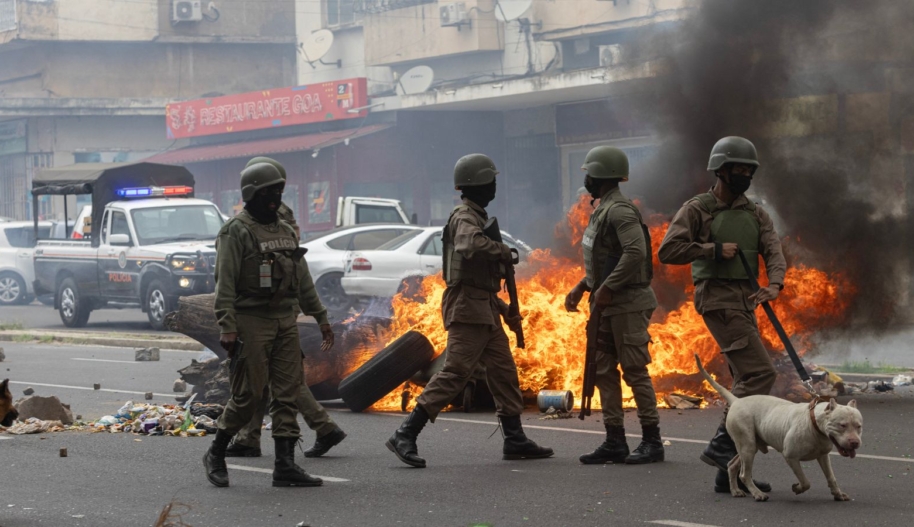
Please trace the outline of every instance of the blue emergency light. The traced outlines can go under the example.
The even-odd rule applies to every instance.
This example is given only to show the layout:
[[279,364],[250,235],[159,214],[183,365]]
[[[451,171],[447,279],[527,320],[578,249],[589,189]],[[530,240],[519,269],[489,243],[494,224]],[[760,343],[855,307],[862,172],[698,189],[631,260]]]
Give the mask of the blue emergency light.
[[169,186],[167,187],[142,187],[118,189],[116,192],[118,196],[125,198],[153,197],[164,196],[176,196],[187,195],[193,192],[193,187],[187,186]]

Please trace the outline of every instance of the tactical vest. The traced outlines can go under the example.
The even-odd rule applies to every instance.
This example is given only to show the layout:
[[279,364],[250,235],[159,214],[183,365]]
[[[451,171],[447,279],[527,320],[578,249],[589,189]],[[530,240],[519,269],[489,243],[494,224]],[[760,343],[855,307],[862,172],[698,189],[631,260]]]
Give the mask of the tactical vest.
[[[716,198],[709,192],[696,197],[689,201],[697,201],[704,210],[712,215],[711,234],[711,241],[715,243],[736,243],[745,255],[756,279],[759,274],[759,266],[760,226],[756,212],[758,206],[750,200],[742,209],[718,209]],[[718,261],[711,259],[696,260],[691,264],[693,283],[710,279],[729,280],[749,280],[746,272],[738,255],[730,260]]]
[[464,205],[459,205],[453,210],[443,231],[442,237],[443,247],[443,270],[445,282],[448,287],[454,287],[460,284],[467,285],[495,293],[499,292],[501,288],[501,280],[503,273],[500,262],[496,261],[489,261],[479,257],[471,259],[466,258],[455,250],[454,244],[450,234],[451,221],[457,213],[469,210],[475,214],[471,207]]
[[623,253],[623,248],[614,230],[610,231],[608,246],[602,233],[610,211],[614,206],[625,206],[634,211],[642,228],[646,249],[646,255],[639,272],[631,277],[625,286],[632,288],[646,287],[650,285],[653,275],[653,264],[651,239],[649,230],[643,221],[640,212],[635,205],[627,200],[618,200],[614,198],[601,203],[592,214],[588,226],[583,235],[582,245],[584,256],[587,283],[592,289],[598,287],[613,272]]
[[245,258],[242,264],[242,271],[237,294],[246,297],[271,297],[271,306],[276,307],[283,297],[294,297],[298,295],[299,284],[298,273],[305,250],[298,247],[298,242],[294,235],[283,228],[281,223],[277,223],[278,227],[274,229],[257,222],[246,213],[242,213],[234,217],[248,229],[255,242],[258,256]]

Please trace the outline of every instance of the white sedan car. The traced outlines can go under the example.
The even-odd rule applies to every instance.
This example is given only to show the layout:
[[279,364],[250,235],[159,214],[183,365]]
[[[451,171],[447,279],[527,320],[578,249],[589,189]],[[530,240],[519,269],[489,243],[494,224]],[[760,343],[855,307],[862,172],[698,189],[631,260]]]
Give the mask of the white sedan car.
[[319,296],[334,319],[341,319],[346,317],[353,303],[341,287],[340,280],[343,277],[347,255],[352,251],[375,249],[385,243],[411,231],[422,231],[421,227],[405,224],[364,224],[338,228],[303,241],[300,245],[308,250],[305,257]]
[[[423,276],[438,273],[442,268],[442,226],[424,227],[404,234],[380,246],[376,250],[353,251],[348,254],[341,283],[344,293],[352,297],[363,298],[373,297],[391,298],[398,292],[404,281],[412,277]],[[517,249],[522,259],[532,250],[529,246],[514,238],[504,231],[501,231],[504,242],[511,247]]]

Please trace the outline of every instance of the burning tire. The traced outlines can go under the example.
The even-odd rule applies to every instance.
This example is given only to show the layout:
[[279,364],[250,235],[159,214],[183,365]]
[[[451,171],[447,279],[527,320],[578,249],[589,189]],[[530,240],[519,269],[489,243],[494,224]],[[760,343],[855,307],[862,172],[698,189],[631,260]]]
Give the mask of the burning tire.
[[349,408],[355,412],[363,411],[408,380],[418,371],[426,367],[434,356],[434,348],[425,336],[415,331],[409,331],[381,351],[351,374],[341,381],[338,389],[340,396]]

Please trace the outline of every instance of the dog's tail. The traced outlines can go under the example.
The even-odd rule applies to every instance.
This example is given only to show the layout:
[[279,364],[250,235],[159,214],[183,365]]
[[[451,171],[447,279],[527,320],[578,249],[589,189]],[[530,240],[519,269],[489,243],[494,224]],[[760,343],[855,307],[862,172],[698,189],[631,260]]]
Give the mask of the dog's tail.
[[705,369],[702,364],[698,355],[695,354],[696,363],[699,370],[702,375],[715,390],[726,400],[728,404],[731,404],[738,399],[728,390],[715,381]]

